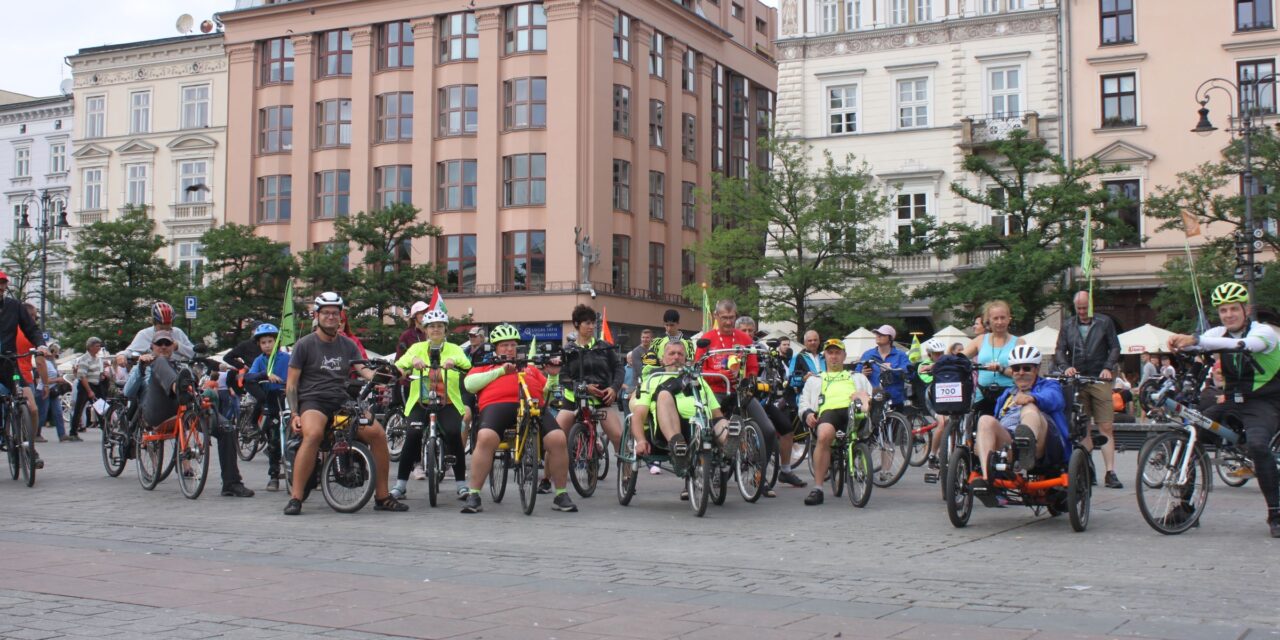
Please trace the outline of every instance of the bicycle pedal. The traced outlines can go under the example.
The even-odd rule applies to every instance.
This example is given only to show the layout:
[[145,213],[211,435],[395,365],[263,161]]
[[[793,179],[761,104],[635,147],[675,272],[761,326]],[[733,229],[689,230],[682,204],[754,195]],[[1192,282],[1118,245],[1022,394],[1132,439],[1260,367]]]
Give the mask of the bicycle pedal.
[[684,443],[680,443],[678,444],[673,444],[671,448],[671,452],[673,455],[683,457],[688,455],[688,445]]
[[939,480],[939,474],[930,472],[924,474],[924,482],[930,484],[936,484]]
[[509,429],[505,431],[503,436],[504,440],[510,440],[515,439],[517,433],[515,429]]
[[736,437],[740,435],[741,429],[741,425],[731,423],[726,430],[727,434],[731,437]]

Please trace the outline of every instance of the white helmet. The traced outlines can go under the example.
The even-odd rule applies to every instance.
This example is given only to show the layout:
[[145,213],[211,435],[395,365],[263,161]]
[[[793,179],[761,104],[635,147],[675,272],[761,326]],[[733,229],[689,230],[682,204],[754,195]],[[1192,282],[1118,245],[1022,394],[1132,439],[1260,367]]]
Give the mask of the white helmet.
[[327,291],[320,294],[314,299],[313,306],[313,311],[319,311],[320,307],[335,306],[341,309],[345,307],[344,299],[335,292]]
[[1027,364],[1039,365],[1042,360],[1042,355],[1038,349],[1032,345],[1017,345],[1012,351],[1009,356],[1009,366]]
[[438,309],[431,309],[424,314],[421,320],[421,325],[426,326],[432,323],[443,323],[447,325],[448,321],[447,313]]
[[926,341],[924,345],[926,352],[933,353],[941,353],[946,351],[946,347],[942,341],[935,337]]

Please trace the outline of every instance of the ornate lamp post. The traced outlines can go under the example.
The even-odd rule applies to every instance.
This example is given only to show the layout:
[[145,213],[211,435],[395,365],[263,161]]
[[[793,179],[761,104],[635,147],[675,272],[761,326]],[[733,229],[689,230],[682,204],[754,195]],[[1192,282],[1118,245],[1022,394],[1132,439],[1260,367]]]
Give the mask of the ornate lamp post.
[[[40,311],[40,326],[42,333],[45,329],[47,314],[47,294],[48,284],[47,269],[50,237],[55,229],[71,228],[66,211],[66,200],[58,195],[51,195],[47,189],[43,189],[37,199],[33,193],[23,201],[21,218],[18,227],[22,229],[35,229],[40,236],[41,278]],[[30,220],[29,205],[33,202],[39,205],[37,226],[33,227]]]

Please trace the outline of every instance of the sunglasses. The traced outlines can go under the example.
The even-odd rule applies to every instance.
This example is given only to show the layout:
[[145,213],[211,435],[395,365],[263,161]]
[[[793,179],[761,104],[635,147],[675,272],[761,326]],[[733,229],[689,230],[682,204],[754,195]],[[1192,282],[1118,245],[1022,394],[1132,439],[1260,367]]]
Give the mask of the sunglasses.
[[1010,367],[1011,371],[1017,373],[1028,372],[1032,372],[1038,370],[1038,367],[1035,365],[1014,365]]
[[160,340],[153,342],[154,345],[163,347],[172,346],[174,342],[166,339],[164,340]]

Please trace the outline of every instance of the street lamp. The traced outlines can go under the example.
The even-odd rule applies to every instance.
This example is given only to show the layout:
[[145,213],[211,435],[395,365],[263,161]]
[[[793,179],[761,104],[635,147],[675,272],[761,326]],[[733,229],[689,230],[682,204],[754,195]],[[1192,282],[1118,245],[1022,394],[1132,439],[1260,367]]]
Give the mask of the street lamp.
[[[1238,135],[1242,139],[1244,156],[1241,178],[1241,188],[1245,204],[1243,226],[1237,238],[1237,260],[1236,279],[1245,281],[1251,304],[1256,304],[1255,281],[1260,275],[1254,264],[1255,253],[1263,248],[1264,229],[1255,229],[1253,221],[1253,197],[1252,136],[1262,128],[1259,124],[1262,114],[1259,109],[1262,86],[1273,86],[1277,77],[1274,72],[1239,84],[1223,78],[1213,78],[1205,81],[1196,89],[1195,100],[1199,104],[1197,125],[1190,131],[1202,135],[1207,135],[1218,129],[1210,123],[1208,106],[1211,91],[1218,90],[1223,92],[1233,104],[1242,105],[1236,126],[1228,126],[1228,131],[1234,136]],[[1237,119],[1233,106],[1229,110],[1229,122]],[[1275,107],[1273,93],[1272,108]]]
[[41,273],[41,288],[39,322],[42,334],[45,330],[47,313],[47,268],[50,236],[55,229],[64,229],[72,227],[67,219],[66,200],[58,195],[52,195],[44,188],[37,199],[33,193],[22,201],[22,213],[18,228],[23,229],[33,229],[29,215],[29,205],[33,201],[39,205],[39,215],[38,224],[34,228],[40,235]]

